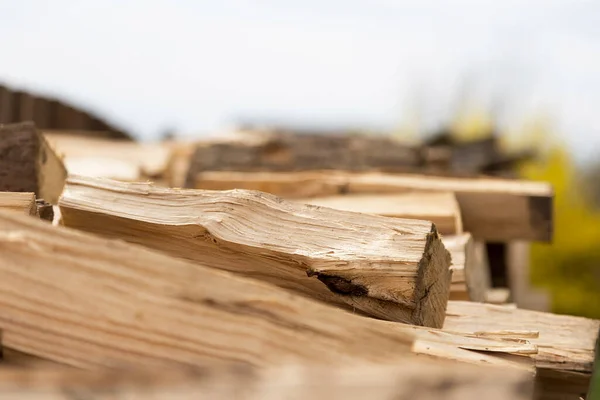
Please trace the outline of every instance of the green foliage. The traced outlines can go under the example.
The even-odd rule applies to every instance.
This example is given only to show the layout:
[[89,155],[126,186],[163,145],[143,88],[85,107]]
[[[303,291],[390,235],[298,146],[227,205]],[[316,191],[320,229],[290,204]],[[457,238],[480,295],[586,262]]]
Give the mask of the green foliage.
[[585,316],[593,318],[600,318],[600,212],[593,208],[585,196],[569,155],[558,145],[549,150],[544,162],[530,163],[522,167],[521,173],[524,178],[552,182],[555,191],[554,230],[554,238],[551,244],[533,243],[531,251],[531,284],[548,289],[553,299],[553,312]]

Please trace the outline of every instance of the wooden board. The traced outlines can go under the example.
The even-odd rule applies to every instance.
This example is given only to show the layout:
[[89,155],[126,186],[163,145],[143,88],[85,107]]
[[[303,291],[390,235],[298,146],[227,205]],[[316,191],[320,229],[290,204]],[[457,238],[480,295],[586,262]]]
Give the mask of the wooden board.
[[3,210],[8,211],[8,210],[16,212],[27,215],[37,215],[37,209],[35,195],[34,193],[22,192],[0,192],[0,209]]
[[[126,242],[104,239],[62,227],[55,227],[37,219],[0,211],[0,291],[2,343],[7,348],[69,365],[86,368],[174,367],[223,362],[235,362],[260,366],[274,366],[298,362],[313,365],[357,365],[363,363],[386,365],[406,365],[414,359],[410,349],[416,336],[422,342],[449,346],[448,352],[433,356],[486,366],[495,365],[510,369],[530,371],[527,363],[505,361],[503,354],[534,354],[536,349],[527,343],[483,338],[366,318],[295,295],[281,288],[177,259]],[[489,353],[475,353],[464,349],[485,351]],[[524,362],[530,357],[518,356]]]
[[123,371],[105,370],[92,372],[49,368],[32,370],[16,369],[0,369],[0,397],[15,400],[125,399],[132,400],[163,399],[228,399],[252,400],[275,399],[338,399],[353,400],[372,399],[376,400],[405,399],[437,400],[441,398],[502,400],[506,399],[523,400],[530,399],[533,392],[531,378],[527,373],[488,368],[483,371],[477,367],[445,363],[433,364],[419,359],[407,364],[392,366],[376,366],[348,365],[333,369],[315,366],[289,365],[276,368],[254,369],[247,366],[202,366],[194,368]]
[[201,189],[215,189],[220,190],[237,188],[261,190],[284,197],[297,198],[327,196],[342,194],[402,193],[416,191],[442,191],[455,193],[461,210],[464,230],[471,233],[475,239],[482,240],[504,242],[513,240],[550,241],[552,237],[553,189],[548,183],[492,178],[455,178],[402,174],[324,172],[281,173],[271,172],[214,172],[206,171],[196,175],[195,187]]
[[228,191],[224,192],[163,189],[144,183],[131,184],[107,180],[71,176],[60,201],[63,225],[140,244],[183,258],[270,282],[308,296],[383,319],[434,327],[441,327],[450,284],[450,257],[431,222],[375,216],[291,203],[265,193],[245,191]]
[[445,192],[411,192],[402,194],[358,195],[342,195],[326,197],[295,199],[296,202],[348,211],[375,214],[389,217],[417,219],[432,221],[441,235],[455,235],[463,233],[460,209],[453,193]]
[[43,136],[39,134],[32,123],[19,123],[21,124],[0,125],[0,191],[27,192],[34,192],[38,198],[42,198],[55,205],[62,190],[66,176],[66,171],[61,161],[48,145]]
[[446,236],[442,238],[444,245],[451,255],[451,259],[452,281],[450,298],[454,300],[468,300],[480,302],[486,302],[486,295],[491,287],[491,283],[488,269],[485,263],[481,261],[481,258],[476,249],[476,245],[468,232],[462,235]]

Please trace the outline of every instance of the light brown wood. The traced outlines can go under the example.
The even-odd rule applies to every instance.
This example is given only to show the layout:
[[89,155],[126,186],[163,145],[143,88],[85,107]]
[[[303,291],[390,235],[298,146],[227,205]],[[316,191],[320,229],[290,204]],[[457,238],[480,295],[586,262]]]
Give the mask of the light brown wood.
[[98,137],[99,133],[93,136],[84,132],[67,132],[44,130],[44,135],[55,151],[63,156],[69,174],[111,178],[126,181],[131,181],[162,176],[166,169],[170,154],[170,148],[160,143],[138,143],[126,140],[108,139]]
[[0,159],[0,191],[27,192],[34,192],[38,198],[42,198],[51,203],[56,204],[63,187],[66,176],[66,171],[60,159],[49,146],[42,135],[37,132],[34,123],[20,123],[18,124],[0,125],[0,154],[4,154]]
[[534,357],[538,368],[575,371],[590,373],[592,369],[595,343],[600,327],[600,321],[577,317],[526,310],[496,305],[457,301],[449,301],[444,328],[453,331],[476,334],[484,332],[518,332],[522,335],[528,331],[535,334],[528,340],[538,345],[538,353]]
[[[357,365],[361,363],[375,363],[383,365],[404,365],[412,361],[411,344],[416,336],[422,342],[448,346],[447,355],[439,352],[432,355],[484,366],[495,365],[530,372],[529,357],[520,356],[518,361],[509,363],[491,354],[535,354],[537,348],[523,341],[484,338],[366,318],[295,295],[277,287],[178,259],[121,241],[108,240],[12,213],[0,212],[0,291],[2,343],[7,348],[73,366],[88,368],[168,367],[220,362],[238,362],[260,366],[273,366],[296,362],[312,364]],[[463,349],[485,351],[489,354],[474,353]]]
[[401,174],[326,172],[321,171],[290,173],[262,172],[218,172],[204,171],[196,176],[195,187],[201,189],[214,189],[221,190],[238,188],[260,190],[284,197],[294,197],[298,198],[328,196],[343,194],[401,193],[415,191],[447,191],[455,193],[461,210],[464,230],[471,233],[475,239],[502,242],[521,239],[525,240],[550,241],[552,237],[552,224],[553,190],[548,183],[491,178],[455,178],[420,175]]
[[383,217],[292,203],[265,193],[246,191],[205,191],[162,189],[147,183],[130,184],[113,181],[71,176],[60,201],[63,225],[144,245],[177,256],[273,283],[311,297],[383,319],[433,327],[442,326],[450,282],[449,256],[431,222]]
[[441,237],[444,245],[451,255],[452,282],[451,286],[450,299],[455,300],[467,300],[481,302],[485,302],[487,293],[491,287],[491,283],[489,274],[489,270],[485,264],[481,262],[476,251],[476,246],[470,234],[466,233],[461,235],[447,236]]
[[35,193],[23,192],[0,192],[0,210],[12,211],[27,215],[37,215],[37,210]]
[[254,369],[246,366],[202,367],[179,369],[168,369],[125,371],[102,370],[93,372],[59,369],[0,369],[0,397],[15,400],[127,399],[132,400],[163,399],[179,400],[188,399],[241,399],[252,400],[275,399],[338,399],[353,400],[372,399],[376,400],[407,399],[437,400],[441,398],[454,399],[523,400],[530,399],[533,391],[531,376],[526,373],[488,368],[483,371],[477,367],[444,363],[438,365],[414,359],[410,364],[391,366],[374,366],[346,365],[334,369],[315,366],[289,365],[276,368]]
[[463,233],[460,209],[453,193],[445,192],[410,192],[401,194],[357,195],[342,195],[326,197],[296,199],[297,202],[347,211],[368,213],[390,217],[416,219],[431,221],[435,224],[439,233],[443,235],[455,235]]

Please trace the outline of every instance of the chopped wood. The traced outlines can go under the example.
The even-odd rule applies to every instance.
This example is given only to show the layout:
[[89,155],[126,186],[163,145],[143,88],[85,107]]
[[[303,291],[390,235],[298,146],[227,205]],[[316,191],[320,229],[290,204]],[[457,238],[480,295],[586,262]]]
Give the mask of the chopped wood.
[[448,236],[441,237],[444,245],[451,255],[452,282],[451,287],[450,298],[454,300],[468,300],[482,302],[486,301],[486,294],[490,288],[491,284],[489,275],[489,271],[486,266],[481,260],[472,237],[468,232],[462,235]]
[[[415,356],[410,353],[414,337],[425,342],[452,345],[454,350],[467,349],[515,354],[534,354],[536,350],[530,343],[484,338],[366,318],[296,295],[277,287],[178,259],[121,241],[104,239],[62,227],[56,227],[33,218],[0,211],[0,302],[3,306],[0,321],[3,346],[28,354],[77,367],[96,368],[162,367],[196,365],[208,362],[237,362],[259,366],[272,366],[290,363],[353,365],[360,362],[387,365],[410,365]],[[454,351],[451,358],[480,365],[495,365],[496,357],[479,358],[468,352],[458,353]],[[497,365],[509,369],[530,371],[526,364],[506,363],[499,357]]]
[[111,178],[126,181],[134,181],[146,178],[161,177],[165,172],[170,155],[170,149],[165,145],[158,143],[138,143],[127,140],[111,139],[95,137],[85,132],[65,132],[44,130],[44,135],[52,147],[57,153],[62,155],[69,174]]
[[27,215],[37,215],[37,209],[36,202],[35,193],[23,192],[0,192],[0,210],[8,210],[20,213]]
[[534,357],[538,368],[584,372],[592,372],[595,342],[600,328],[600,321],[585,318],[547,313],[513,308],[489,304],[455,301],[449,301],[444,328],[452,331],[468,333],[475,333],[479,331],[524,330],[539,332],[539,337],[529,339],[538,346],[538,353]]
[[594,348],[600,327],[600,320],[519,309],[513,307],[467,302],[449,301],[444,328],[452,331],[475,334],[480,337],[498,338],[499,334],[514,330],[516,337],[524,337],[527,330],[532,333],[527,340],[538,346],[538,353],[533,355],[536,366],[536,398],[551,399],[577,399],[585,396],[590,380],[594,362]]
[[441,235],[456,235],[462,233],[462,220],[457,200],[453,193],[445,192],[410,192],[401,194],[357,195],[341,195],[326,197],[299,199],[294,201],[302,203],[348,211],[375,214],[390,217],[416,219],[432,221]]
[[264,140],[254,144],[240,143],[217,143],[211,146],[198,146],[192,158],[185,187],[193,187],[196,175],[203,171],[278,171],[329,170],[334,169],[353,171],[384,170],[393,171],[405,171],[422,165],[421,149],[407,146],[390,137],[384,136],[298,134],[275,133],[264,136]]
[[34,192],[38,198],[42,198],[51,203],[56,203],[62,191],[66,175],[66,171],[61,161],[48,145],[43,136],[38,133],[33,123],[21,123],[20,124],[0,125],[0,191],[23,192]]
[[396,366],[348,365],[333,369],[320,366],[288,365],[275,368],[257,369],[242,365],[203,366],[174,369],[109,370],[87,371],[50,368],[27,370],[15,368],[0,370],[0,397],[16,400],[71,400],[75,398],[98,399],[106,397],[132,400],[161,399],[186,399],[197,398],[258,400],[267,399],[374,399],[378,400],[419,398],[425,400],[436,400],[441,398],[502,400],[506,399],[525,400],[531,398],[533,391],[531,376],[522,372],[488,368],[483,371],[478,367],[445,363],[437,365],[421,360],[416,360],[408,364],[400,364]]
[[60,201],[63,225],[144,245],[176,256],[273,283],[311,297],[383,319],[433,327],[441,327],[450,284],[450,257],[431,222],[383,217],[292,203],[266,193],[238,190],[224,192],[157,188],[148,183],[131,184],[107,180],[71,176]]
[[196,188],[221,190],[238,188],[260,190],[284,197],[295,198],[329,196],[338,194],[397,193],[416,191],[447,191],[455,193],[461,210],[464,230],[471,233],[475,239],[482,240],[504,242],[514,240],[550,241],[552,237],[552,221],[553,191],[551,185],[546,183],[496,178],[455,178],[420,175],[400,174],[325,172],[278,173],[274,172],[223,172],[207,171],[196,175]]

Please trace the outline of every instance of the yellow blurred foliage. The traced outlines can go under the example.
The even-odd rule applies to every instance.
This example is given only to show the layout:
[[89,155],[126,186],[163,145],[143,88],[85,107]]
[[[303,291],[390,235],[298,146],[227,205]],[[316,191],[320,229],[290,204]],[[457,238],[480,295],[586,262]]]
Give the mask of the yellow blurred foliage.
[[[546,181],[552,184],[555,192],[554,211],[554,236],[551,244],[533,243],[531,249],[531,281],[532,285],[544,288],[551,294],[553,312],[600,318],[600,210],[594,208],[584,195],[583,183],[579,181],[577,170],[566,148],[553,134],[550,121],[546,118],[531,119],[520,131],[503,136],[502,144],[504,148],[513,150],[531,148],[540,153],[540,159],[524,163],[518,170],[521,178],[540,181]],[[457,138],[471,140],[490,133],[492,118],[479,114],[458,118],[452,128]]]

